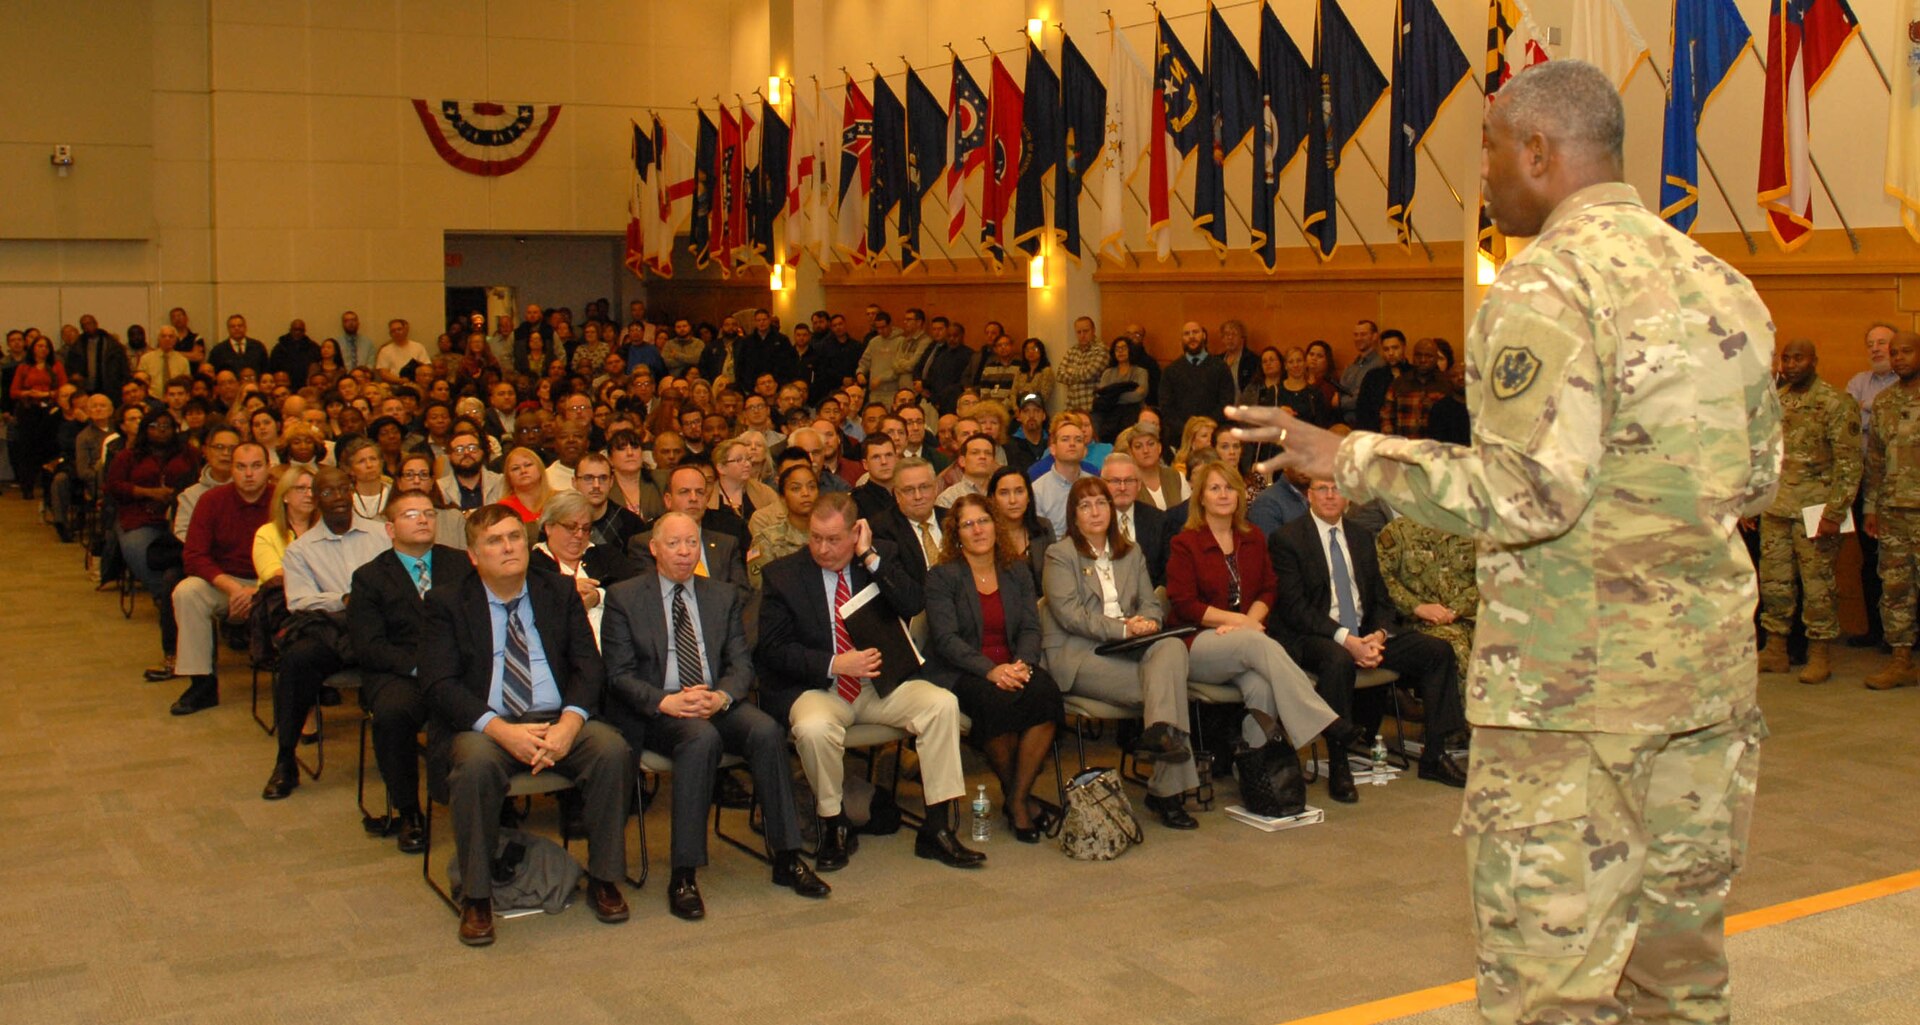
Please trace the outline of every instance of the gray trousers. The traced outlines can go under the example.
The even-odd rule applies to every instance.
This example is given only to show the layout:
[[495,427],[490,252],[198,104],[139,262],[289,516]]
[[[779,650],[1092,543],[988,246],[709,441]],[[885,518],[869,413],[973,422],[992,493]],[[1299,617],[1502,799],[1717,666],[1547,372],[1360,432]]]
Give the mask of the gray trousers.
[[1230,684],[1240,691],[1245,706],[1275,716],[1284,727],[1290,742],[1296,747],[1305,746],[1336,718],[1336,714],[1316,692],[1312,680],[1298,667],[1278,642],[1256,629],[1238,629],[1223,635],[1205,628],[1195,636],[1189,654],[1188,677],[1198,682],[1217,685]]
[[[1069,692],[1111,704],[1142,707],[1146,724],[1164,722],[1190,734],[1187,682],[1189,669],[1187,648],[1179,639],[1167,638],[1155,643],[1137,657],[1087,655],[1080,663]],[[1150,794],[1168,797],[1198,788],[1200,782],[1195,764],[1191,759],[1177,764],[1155,761],[1148,787]]]
[[[492,855],[496,847],[500,813],[511,777],[527,768],[482,732],[468,730],[453,737],[448,782],[456,847],[461,871],[462,895],[468,899],[491,899]],[[596,881],[617,882],[626,875],[626,822],[634,787],[634,756],[617,730],[599,721],[587,721],[566,756],[548,770],[573,780],[583,799],[589,849],[588,872]]]
[[[175,663],[176,672],[182,676],[208,675],[215,672],[217,653],[216,621],[224,621],[228,616],[229,600],[225,592],[204,579],[189,575],[173,590],[172,599],[176,620],[181,626]],[[240,583],[253,587],[257,581],[240,578]]]
[[671,866],[676,869],[704,867],[708,862],[706,823],[723,754],[730,753],[745,757],[765,819],[765,837],[770,854],[799,850],[802,844],[787,755],[786,732],[766,713],[752,704],[736,703],[710,719],[685,719],[662,715],[646,721],[644,746],[673,760]]

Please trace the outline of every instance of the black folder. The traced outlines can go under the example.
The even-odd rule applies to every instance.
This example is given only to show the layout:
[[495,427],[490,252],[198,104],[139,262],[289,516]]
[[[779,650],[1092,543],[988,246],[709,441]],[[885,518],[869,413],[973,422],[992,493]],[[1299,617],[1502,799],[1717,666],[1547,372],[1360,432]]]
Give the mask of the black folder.
[[904,623],[883,599],[876,584],[870,583],[841,606],[840,615],[855,649],[875,648],[881,652],[880,674],[869,681],[882,698],[889,696],[902,682],[918,677],[922,667],[922,659]]

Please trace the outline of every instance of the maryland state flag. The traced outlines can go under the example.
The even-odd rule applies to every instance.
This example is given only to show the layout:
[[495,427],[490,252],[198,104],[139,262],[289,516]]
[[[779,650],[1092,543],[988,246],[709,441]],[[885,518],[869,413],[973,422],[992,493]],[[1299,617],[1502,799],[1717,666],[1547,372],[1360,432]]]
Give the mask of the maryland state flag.
[[916,72],[909,70],[906,83],[906,155],[905,168],[906,190],[902,196],[898,221],[898,232],[901,242],[901,262],[904,270],[920,261],[921,202],[939,181],[946,164],[947,115],[941,108],[937,99]]
[[1314,70],[1319,96],[1309,107],[1304,225],[1322,259],[1330,259],[1338,243],[1336,183],[1341,154],[1386,91],[1387,82],[1335,0],[1320,0],[1316,24]]
[[1204,230],[1217,253],[1224,254],[1227,248],[1226,201],[1224,185],[1224,164],[1245,142],[1262,115],[1260,81],[1250,57],[1231,32],[1217,8],[1209,6],[1203,98],[1204,145],[1196,170],[1194,193],[1194,227]]
[[1020,170],[1015,200],[1014,243],[1030,256],[1039,254],[1042,234],[1046,229],[1046,201],[1044,186],[1047,175],[1059,165],[1064,147],[1060,102],[1060,81],[1040,48],[1029,39],[1025,77]]
[[688,247],[697,267],[704,270],[712,259],[711,244],[714,240],[713,219],[717,214],[716,191],[717,179],[718,128],[704,111],[697,108],[698,122],[695,152],[695,178],[692,217]]
[[1087,172],[1095,165],[1105,142],[1106,89],[1082,53],[1069,38],[1064,40],[1061,62],[1061,109],[1064,135],[1060,165],[1055,177],[1055,232],[1065,254],[1077,263],[1081,255],[1080,200]]
[[1007,209],[1014,197],[1016,181],[1022,166],[1022,134],[1024,98],[1021,89],[996,55],[992,60],[989,114],[989,157],[986,177],[983,183],[981,241],[997,270],[1004,260]]
[[1200,69],[1168,24],[1163,14],[1157,17],[1157,34],[1154,76],[1157,86],[1152,101],[1149,161],[1149,235],[1154,238],[1158,259],[1164,262],[1171,255],[1171,198],[1186,157],[1191,155],[1210,134],[1210,121],[1204,117],[1204,85]]
[[[1517,0],[1492,0],[1489,7],[1488,47],[1485,66],[1487,103],[1491,103],[1499,88],[1520,71],[1549,59],[1530,16]],[[1483,197],[1480,206],[1477,234],[1479,256],[1497,266],[1504,258],[1504,244],[1487,214]]]
[[1262,116],[1256,127],[1254,148],[1258,163],[1252,176],[1253,198],[1251,249],[1258,255],[1269,272],[1276,266],[1275,214],[1279,178],[1301,148],[1308,131],[1308,109],[1318,98],[1317,81],[1310,66],[1269,5],[1262,4],[1259,40]]
[[1674,227],[1689,234],[1698,214],[1698,125],[1705,107],[1751,44],[1750,31],[1732,0],[1676,0],[1672,25],[1673,61],[1666,107],[1662,161],[1661,216]]
[[876,74],[873,80],[872,109],[872,165],[867,227],[867,248],[877,261],[887,245],[886,215],[906,198],[907,187],[906,164],[905,110],[897,96],[886,83],[883,76]]
[[1431,0],[1399,0],[1396,25],[1391,103],[1392,129],[1389,140],[1388,213],[1403,249],[1411,247],[1411,210],[1416,193],[1418,149],[1440,111],[1469,70],[1469,63]]
[[1858,33],[1858,22],[1845,0],[1774,0],[1770,19],[1757,200],[1767,211],[1770,231],[1783,250],[1795,251],[1809,240],[1813,226],[1809,107],[1808,101],[1848,42]]

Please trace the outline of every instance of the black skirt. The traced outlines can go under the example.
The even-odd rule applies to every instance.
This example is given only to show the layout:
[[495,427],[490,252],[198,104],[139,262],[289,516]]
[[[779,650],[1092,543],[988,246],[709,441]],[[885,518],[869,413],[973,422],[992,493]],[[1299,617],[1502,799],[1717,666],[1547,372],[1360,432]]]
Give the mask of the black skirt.
[[1036,667],[1024,688],[1012,691],[1003,690],[982,676],[961,675],[951,686],[961,711],[972,723],[967,739],[977,748],[984,740],[1007,734],[1017,734],[1044,723],[1060,723],[1063,719],[1062,699],[1058,687],[1045,670]]

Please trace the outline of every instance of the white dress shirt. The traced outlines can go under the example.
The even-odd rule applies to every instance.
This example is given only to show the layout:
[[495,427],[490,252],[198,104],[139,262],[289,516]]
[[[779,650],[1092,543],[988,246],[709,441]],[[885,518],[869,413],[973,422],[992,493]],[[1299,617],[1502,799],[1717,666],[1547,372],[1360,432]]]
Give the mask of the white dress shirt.
[[[1334,542],[1333,532],[1336,528],[1340,530],[1338,541],[1352,587],[1352,598],[1357,618],[1364,622],[1365,609],[1360,596],[1357,577],[1354,572],[1354,562],[1347,541],[1348,528],[1344,527],[1344,520],[1331,524],[1323,520],[1316,514],[1310,514],[1318,532],[1329,575],[1329,619],[1339,623],[1339,597],[1333,581],[1331,547]],[[1350,633],[1345,627],[1338,627],[1334,635],[1334,642],[1343,644]]]

